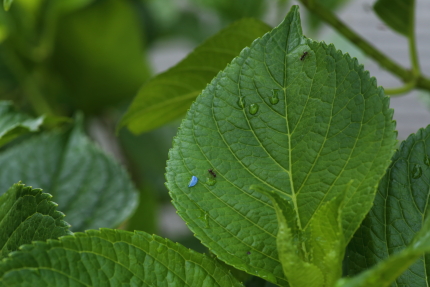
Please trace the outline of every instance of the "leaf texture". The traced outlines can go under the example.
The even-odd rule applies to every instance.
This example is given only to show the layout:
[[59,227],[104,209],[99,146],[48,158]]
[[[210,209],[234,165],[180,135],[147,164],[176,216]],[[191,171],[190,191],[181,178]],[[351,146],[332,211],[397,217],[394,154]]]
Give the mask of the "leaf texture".
[[211,286],[243,286],[221,264],[210,258],[165,239],[138,231],[134,233],[121,230],[103,229],[99,231],[90,230],[85,233],[77,233],[73,236],[63,237],[59,240],[51,240],[23,246],[22,251],[12,253],[9,258],[0,263],[0,286],[38,287],[79,286]]
[[[414,238],[419,231],[423,229],[425,220],[428,214],[428,208],[430,184],[430,125],[426,128],[418,130],[417,134],[412,134],[401,145],[399,149],[393,157],[392,162],[378,188],[374,205],[355,235],[349,246],[349,273],[353,275],[366,270],[392,255],[401,251],[413,242]],[[427,263],[430,259],[429,255],[424,255],[395,280],[395,286],[426,286],[429,282],[427,271],[429,267]],[[414,263],[416,258],[412,257]]]
[[42,241],[49,239],[56,239],[61,236],[73,234],[68,230],[70,225],[63,220],[64,214],[56,210],[57,204],[51,201],[52,195],[43,192],[39,189],[34,189],[18,183],[13,185],[7,192],[0,197],[0,258],[6,257],[10,252],[18,250],[21,245],[30,243],[37,240]]
[[[179,214],[198,238],[226,263],[280,285],[286,285],[276,246],[277,222],[275,212],[268,198],[250,189],[250,185],[259,185],[268,190],[273,190],[290,201],[297,214],[299,229],[308,230],[311,219],[322,205],[344,192],[350,183],[342,212],[342,230],[347,244],[371,206],[377,185],[390,162],[396,140],[395,126],[389,106],[389,98],[385,97],[383,91],[356,60],[335,50],[334,46],[316,42],[302,36],[298,7],[294,6],[282,24],[242,51],[207,87],[192,106],[181,126],[169,156],[166,177],[169,190]],[[198,185],[189,188],[188,183],[193,175],[199,178]],[[210,168],[217,174],[215,179],[208,172]]]

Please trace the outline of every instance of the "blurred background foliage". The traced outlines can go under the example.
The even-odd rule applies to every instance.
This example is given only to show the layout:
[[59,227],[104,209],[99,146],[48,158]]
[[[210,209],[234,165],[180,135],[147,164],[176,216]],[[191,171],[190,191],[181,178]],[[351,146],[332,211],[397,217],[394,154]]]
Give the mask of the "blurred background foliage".
[[[285,0],[83,0],[15,0],[8,11],[0,10],[0,94],[2,100],[10,100],[22,110],[35,116],[46,114],[54,117],[70,117],[79,110],[83,111],[86,117],[87,132],[105,149],[126,165],[141,193],[141,203],[135,215],[121,227],[130,230],[138,229],[170,238],[198,251],[205,250],[192,235],[178,217],[174,217],[174,210],[164,184],[165,163],[180,119],[141,135],[134,135],[123,127],[115,137],[115,126],[142,85],[159,70],[150,58],[151,52],[160,42],[170,39],[183,40],[194,47],[223,28],[244,17],[252,17],[274,25],[281,21],[293,3]],[[320,24],[315,16],[304,15],[315,34]],[[346,0],[319,1],[331,9],[344,4]],[[301,13],[307,13],[304,8]]]

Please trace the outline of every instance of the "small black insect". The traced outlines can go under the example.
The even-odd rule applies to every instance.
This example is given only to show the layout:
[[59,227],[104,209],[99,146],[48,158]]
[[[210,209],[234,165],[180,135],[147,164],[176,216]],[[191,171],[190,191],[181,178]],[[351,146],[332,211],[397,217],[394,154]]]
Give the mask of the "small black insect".
[[252,253],[249,251],[246,253],[249,255]]
[[308,54],[308,53],[309,52],[305,51],[300,58],[301,61],[303,61]]
[[209,169],[208,171],[215,179],[216,177],[216,176],[215,172],[211,169]]

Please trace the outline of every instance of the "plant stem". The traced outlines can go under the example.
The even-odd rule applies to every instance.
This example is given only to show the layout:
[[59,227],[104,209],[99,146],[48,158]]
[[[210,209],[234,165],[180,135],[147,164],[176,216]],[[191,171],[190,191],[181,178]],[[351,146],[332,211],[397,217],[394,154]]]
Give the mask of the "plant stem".
[[[430,79],[426,78],[421,75],[417,74],[412,70],[409,70],[402,67],[389,58],[352,30],[346,25],[333,13],[320,4],[313,0],[300,0],[301,3],[310,11],[314,13],[357,46],[367,55],[372,58],[383,67],[399,77],[406,83],[415,83],[415,87],[424,89],[430,91]],[[416,54],[414,51],[414,61],[417,63]],[[414,50],[415,51],[415,39],[413,39]]]
[[[410,58],[412,66],[412,71],[415,76],[419,76],[421,74],[419,65],[418,56],[416,45],[415,30],[415,25],[414,23],[410,23],[408,39],[409,47]],[[410,18],[414,21],[415,19],[415,1],[412,1],[412,6]]]
[[383,89],[385,90],[385,94],[393,96],[397,96],[403,94],[404,94],[414,89],[416,85],[416,81],[412,81],[410,82],[405,84],[404,86],[396,88],[388,89]]

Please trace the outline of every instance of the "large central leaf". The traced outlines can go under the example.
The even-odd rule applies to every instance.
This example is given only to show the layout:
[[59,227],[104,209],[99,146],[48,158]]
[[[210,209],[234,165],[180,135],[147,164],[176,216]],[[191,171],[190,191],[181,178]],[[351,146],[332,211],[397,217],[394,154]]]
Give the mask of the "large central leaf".
[[[297,7],[293,7],[283,23],[244,50],[232,63],[213,80],[193,104],[176,137],[167,168],[167,184],[180,215],[196,235],[222,260],[238,268],[282,285],[286,283],[278,257],[276,246],[277,222],[275,212],[268,198],[250,189],[251,184],[276,192],[290,201],[297,215],[299,228],[306,231],[312,218],[322,205],[347,190],[342,218],[343,234],[347,243],[371,206],[378,181],[383,175],[393,152],[396,136],[388,99],[376,83],[356,60],[335,50],[334,46],[316,42],[303,36]],[[192,175],[200,180],[194,187],[187,187]],[[210,174],[207,169],[212,169],[216,176]]]

